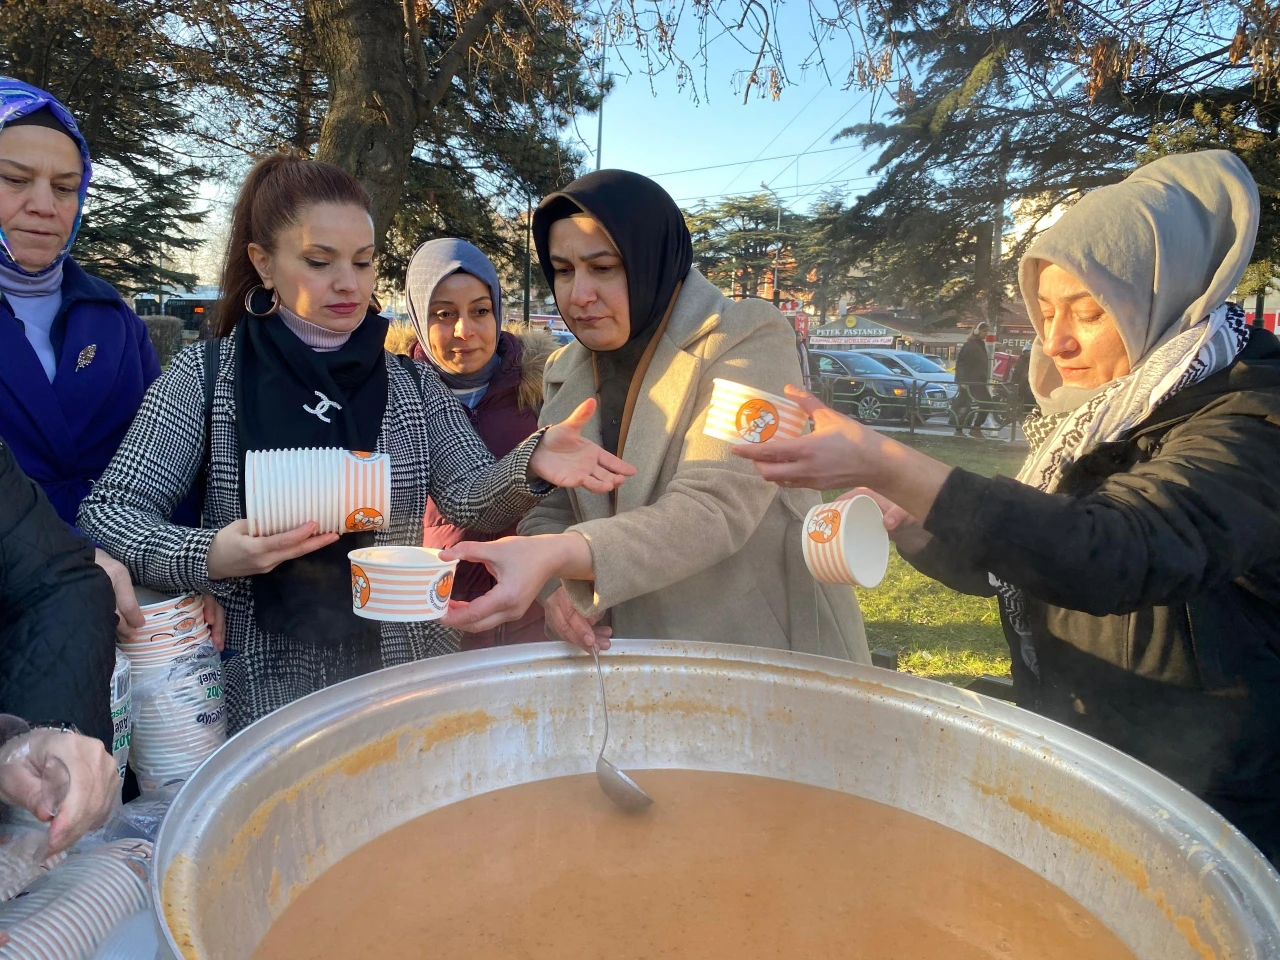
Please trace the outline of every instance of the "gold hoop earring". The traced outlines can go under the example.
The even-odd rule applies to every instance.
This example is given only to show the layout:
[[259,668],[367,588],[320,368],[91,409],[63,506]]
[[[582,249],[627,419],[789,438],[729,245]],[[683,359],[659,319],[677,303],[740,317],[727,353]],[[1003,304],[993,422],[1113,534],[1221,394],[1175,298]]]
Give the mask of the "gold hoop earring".
[[246,312],[250,315],[256,317],[263,317],[275,314],[279,306],[278,292],[273,289],[269,292],[271,296],[270,305],[265,309],[255,309],[255,299],[268,292],[262,284],[257,284],[246,293],[244,304]]

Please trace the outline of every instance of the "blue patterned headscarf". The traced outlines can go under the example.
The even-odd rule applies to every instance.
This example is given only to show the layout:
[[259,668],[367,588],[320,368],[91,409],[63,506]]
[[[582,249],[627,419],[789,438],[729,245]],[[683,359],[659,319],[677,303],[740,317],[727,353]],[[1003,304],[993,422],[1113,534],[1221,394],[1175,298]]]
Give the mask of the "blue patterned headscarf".
[[80,227],[84,204],[92,173],[91,163],[87,143],[81,134],[74,118],[62,103],[45,91],[9,77],[0,76],[0,132],[8,123],[47,108],[78,146],[83,164],[83,170],[78,193],[79,205],[76,218],[64,247],[54,261],[34,274],[21,268],[12,257],[2,228],[0,228],[0,264],[26,276],[39,277],[58,269],[69,253]]

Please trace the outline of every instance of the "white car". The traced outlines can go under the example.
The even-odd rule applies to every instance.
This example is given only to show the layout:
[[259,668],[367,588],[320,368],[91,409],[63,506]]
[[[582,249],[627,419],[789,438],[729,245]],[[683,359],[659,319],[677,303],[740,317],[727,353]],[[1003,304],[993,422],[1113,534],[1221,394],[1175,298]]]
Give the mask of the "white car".
[[[856,351],[872,357],[895,373],[918,381],[954,385],[954,374],[949,372],[932,360],[920,354],[901,350],[866,348]],[[953,396],[957,391],[953,390],[948,393]]]
[[[870,357],[900,376],[911,379],[921,391],[921,415],[924,420],[949,415],[952,403],[960,391],[955,383],[954,374],[947,371],[933,360],[920,354],[902,350],[867,348],[856,351]],[[946,398],[943,402],[929,390],[925,389],[927,385],[939,385],[942,389]]]

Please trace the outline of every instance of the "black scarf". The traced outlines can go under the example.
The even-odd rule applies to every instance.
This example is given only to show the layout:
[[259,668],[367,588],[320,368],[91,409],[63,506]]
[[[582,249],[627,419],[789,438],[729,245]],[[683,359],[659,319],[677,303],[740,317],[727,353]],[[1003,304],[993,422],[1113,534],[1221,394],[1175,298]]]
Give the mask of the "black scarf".
[[[244,317],[237,326],[236,415],[241,457],[239,468],[243,490],[244,453],[251,450],[336,447],[366,451],[375,451],[387,403],[388,380],[383,351],[388,321],[371,311],[339,350],[327,353],[314,352],[276,317]],[[349,550],[373,544],[373,532],[345,534],[329,547],[281,564],[271,572],[251,578],[258,626],[265,632],[291,636],[319,647],[332,683],[382,667],[380,633],[377,623],[357,617],[351,610]],[[325,420],[305,408],[325,414]]]
[[585,212],[602,226],[620,253],[626,271],[631,325],[628,342],[617,350],[594,352],[596,368],[603,446],[615,454],[628,391],[640,361],[679,286],[692,267],[692,241],[681,210],[661,186],[641,175],[623,170],[602,170],[586,175],[543,199],[533,216],[532,231],[541,267],[549,284],[554,291],[554,273],[549,254],[549,235],[552,223]]

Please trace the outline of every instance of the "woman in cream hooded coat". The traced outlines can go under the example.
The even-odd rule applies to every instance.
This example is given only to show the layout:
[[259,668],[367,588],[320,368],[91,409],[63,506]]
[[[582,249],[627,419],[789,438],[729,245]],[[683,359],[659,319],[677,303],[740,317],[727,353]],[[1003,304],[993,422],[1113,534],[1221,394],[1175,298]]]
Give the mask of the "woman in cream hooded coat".
[[692,266],[692,243],[677,205],[658,185],[637,174],[609,170],[589,174],[543,200],[534,216],[533,231],[541,265],[576,341],[554,354],[545,373],[544,422],[594,396],[600,407],[585,433],[638,468],[613,496],[558,490],[520,522],[520,539],[456,547],[455,556],[487,562],[497,573],[498,587],[458,616],[458,624],[484,630],[494,618],[516,616],[540,589],[551,631],[581,645],[607,647],[609,636],[750,644],[869,662],[861,616],[851,587],[816,584],[801,555],[800,525],[817,494],[779,488],[730,454],[731,444],[702,435],[714,377],[728,378],[777,393],[801,380],[792,331],[778,311],[762,300],[730,301]]
[[1020,285],[1036,335],[1029,379],[1038,407],[1025,422],[1032,450],[1018,478],[985,478],[946,466],[801,397],[818,425],[811,436],[738,452],[757,460],[763,477],[818,487],[866,485],[878,492],[898,551],[921,572],[965,593],[998,596],[1018,704],[1082,730],[1131,754],[1197,793],[1241,829],[1273,862],[1280,863],[1280,511],[1275,490],[1280,471],[1280,344],[1268,331],[1249,327],[1231,298],[1250,260],[1259,218],[1259,194],[1244,163],[1228,152],[1168,156],[1086,196],[1033,243],[1021,262]]

